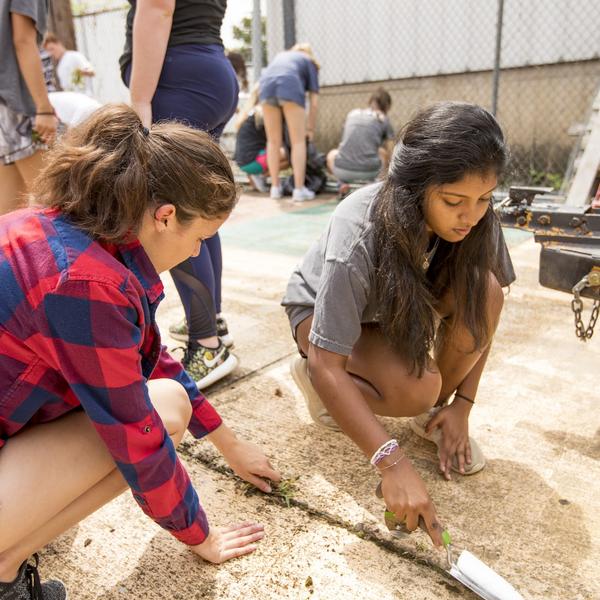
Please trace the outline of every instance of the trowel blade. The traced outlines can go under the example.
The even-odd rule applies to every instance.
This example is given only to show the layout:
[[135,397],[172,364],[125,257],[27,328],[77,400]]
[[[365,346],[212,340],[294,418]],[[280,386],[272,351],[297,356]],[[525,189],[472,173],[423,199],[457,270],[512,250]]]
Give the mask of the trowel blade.
[[485,600],[524,600],[520,593],[516,591],[512,585],[492,569],[472,554],[465,550],[460,555],[457,561],[452,564],[448,573],[469,589]]
[[468,578],[462,574],[459,570],[454,567],[452,567],[448,572],[451,576],[457,580],[463,585],[472,591],[481,598],[485,600],[499,600],[499,598],[483,589],[478,586]]

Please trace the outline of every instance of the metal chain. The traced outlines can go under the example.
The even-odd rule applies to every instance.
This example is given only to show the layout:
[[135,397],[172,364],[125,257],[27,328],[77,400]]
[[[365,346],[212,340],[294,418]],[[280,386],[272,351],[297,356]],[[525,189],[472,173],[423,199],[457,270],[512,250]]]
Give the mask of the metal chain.
[[581,341],[585,342],[593,336],[595,326],[600,314],[600,300],[595,300],[593,306],[589,322],[587,327],[585,327],[582,319],[583,303],[580,297],[581,290],[590,285],[590,279],[586,274],[578,284],[573,287],[574,298],[571,302],[571,307],[574,314],[575,330],[576,335]]

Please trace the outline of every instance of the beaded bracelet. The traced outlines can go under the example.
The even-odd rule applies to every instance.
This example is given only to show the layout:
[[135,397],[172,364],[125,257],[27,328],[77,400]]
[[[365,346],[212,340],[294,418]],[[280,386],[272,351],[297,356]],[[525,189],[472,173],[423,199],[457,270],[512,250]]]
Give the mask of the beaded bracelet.
[[469,398],[462,394],[458,392],[455,392],[454,396],[456,397],[454,398],[461,398],[466,401],[472,404],[476,403],[475,402],[473,399]]
[[399,442],[395,439],[390,439],[379,447],[372,456],[370,460],[370,464],[375,467],[382,460],[387,457],[393,452],[399,448]]

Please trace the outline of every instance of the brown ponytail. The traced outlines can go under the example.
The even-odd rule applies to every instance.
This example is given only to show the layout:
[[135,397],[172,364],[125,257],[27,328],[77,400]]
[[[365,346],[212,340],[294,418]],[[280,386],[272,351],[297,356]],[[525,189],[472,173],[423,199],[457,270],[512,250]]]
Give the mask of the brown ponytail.
[[48,153],[46,166],[36,181],[34,196],[39,204],[60,209],[79,227],[94,237],[113,242],[121,241],[129,234],[138,230],[146,210],[166,203],[176,205],[178,221],[184,223],[198,216],[210,219],[229,213],[237,202],[237,191],[230,165],[220,149],[208,134],[175,122],[154,124],[148,135],[134,110],[125,104],[104,106],[92,114],[86,121],[74,128]]

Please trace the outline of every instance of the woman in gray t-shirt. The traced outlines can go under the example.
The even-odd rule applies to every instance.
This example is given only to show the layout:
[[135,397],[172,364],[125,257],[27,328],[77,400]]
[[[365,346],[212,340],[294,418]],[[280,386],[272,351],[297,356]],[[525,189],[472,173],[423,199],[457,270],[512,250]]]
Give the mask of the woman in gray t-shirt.
[[412,417],[412,431],[437,444],[440,470],[448,480],[451,469],[465,475],[480,471],[486,463],[483,454],[468,432],[468,420],[503,304],[502,287],[514,282],[514,272],[490,198],[507,159],[502,131],[492,115],[482,108],[472,104],[444,102],[425,109],[408,123],[394,152],[386,180],[352,194],[335,211],[325,235],[308,252],[290,280],[283,300],[301,356],[292,361],[292,375],[307,401],[312,418],[320,425],[343,430],[361,449],[381,474],[383,495],[388,508],[413,531],[420,519],[436,545],[441,545],[441,527],[425,485],[397,444],[374,415]]
[[391,107],[391,98],[388,92],[383,88],[379,88],[370,96],[367,108],[360,108],[354,109],[348,113],[344,125],[342,137],[339,147],[330,150],[327,156],[327,168],[335,176],[339,183],[340,195],[346,195],[349,188],[348,184],[357,181],[374,181],[382,170],[387,168],[393,146],[394,133],[387,115]]

